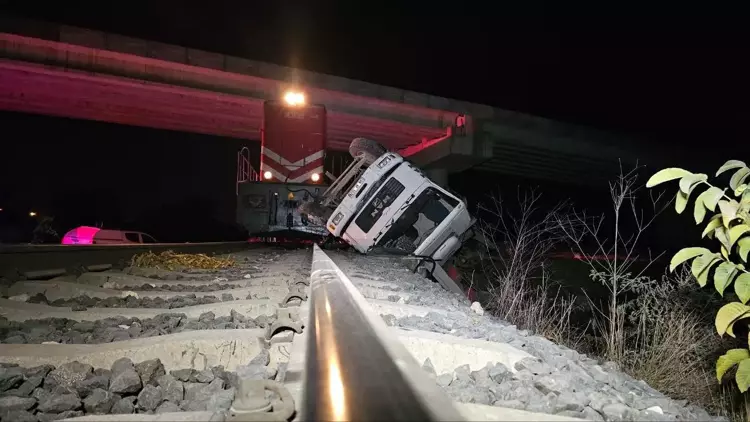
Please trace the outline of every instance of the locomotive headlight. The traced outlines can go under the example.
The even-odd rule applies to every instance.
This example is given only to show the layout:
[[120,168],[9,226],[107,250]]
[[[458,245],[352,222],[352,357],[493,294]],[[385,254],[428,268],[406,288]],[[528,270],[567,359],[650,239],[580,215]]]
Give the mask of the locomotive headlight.
[[289,91],[285,93],[284,98],[285,103],[290,106],[300,106],[305,104],[305,95],[301,92],[293,91]]
[[269,180],[272,178],[272,173],[269,171],[265,171],[263,174],[264,179]]
[[320,175],[317,173],[313,173],[311,176],[311,180],[314,182],[318,182],[320,179]]
[[332,221],[333,224],[336,225],[343,219],[344,215],[343,213],[339,212],[334,217]]

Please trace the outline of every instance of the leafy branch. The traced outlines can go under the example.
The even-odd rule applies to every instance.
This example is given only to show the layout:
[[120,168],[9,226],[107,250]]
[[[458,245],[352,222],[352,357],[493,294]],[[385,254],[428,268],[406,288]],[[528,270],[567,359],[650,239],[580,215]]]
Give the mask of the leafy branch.
[[[727,334],[735,338],[734,325],[741,320],[746,324],[750,314],[750,306],[746,305],[750,298],[750,274],[745,267],[750,251],[750,190],[746,182],[750,176],[750,167],[740,160],[730,160],[720,167],[715,176],[734,170],[729,182],[729,188],[734,197],[727,194],[727,189],[722,189],[709,183],[707,174],[694,173],[678,168],[669,168],[659,171],[650,178],[646,185],[650,188],[669,181],[680,180],[675,200],[675,210],[679,215],[684,212],[694,191],[703,185],[708,188],[695,198],[693,214],[696,224],[702,224],[708,214],[712,213],[700,237],[718,240],[720,248],[718,253],[703,247],[690,247],[682,249],[673,256],[670,263],[670,272],[690,261],[690,270],[700,286],[705,287],[711,280],[722,298],[730,284],[734,284],[734,292],[740,302],[733,301],[723,306],[717,313],[715,321],[716,330],[721,335]],[[717,378],[720,382],[730,369],[737,365],[735,379],[741,391],[746,392],[750,387],[750,351],[746,348],[730,350],[718,359],[716,366]]]

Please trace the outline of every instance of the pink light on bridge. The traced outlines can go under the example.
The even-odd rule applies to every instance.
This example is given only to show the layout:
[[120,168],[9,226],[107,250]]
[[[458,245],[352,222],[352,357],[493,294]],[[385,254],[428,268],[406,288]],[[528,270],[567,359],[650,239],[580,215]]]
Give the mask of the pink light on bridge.
[[81,226],[70,231],[65,234],[62,240],[62,245],[76,245],[93,244],[95,236],[100,230],[99,228],[86,226]]
[[[131,54],[5,33],[0,33],[0,50],[7,49],[14,53],[36,57],[43,56],[50,58],[65,58],[64,67],[74,68],[78,65],[89,65],[93,60],[99,67],[130,71],[136,74],[145,72],[166,77],[173,77],[178,74],[180,79],[207,86],[212,86],[242,92],[245,96],[252,92],[261,92],[265,98],[276,97],[282,84],[278,81],[262,77],[152,58]],[[310,86],[305,89],[312,102],[386,112],[428,120],[444,119],[448,123],[457,117],[458,113],[428,106],[424,97],[424,105],[404,103],[402,98],[398,100],[389,100]]]
[[[139,81],[125,78],[68,70],[60,70],[30,63],[0,61],[0,109],[116,123],[255,140],[259,139],[263,112],[261,100],[188,88]],[[366,116],[361,116],[338,112],[329,112],[327,149],[346,150],[352,138],[362,136],[382,141],[388,148],[398,149],[424,138],[430,139],[444,135],[444,130]]]

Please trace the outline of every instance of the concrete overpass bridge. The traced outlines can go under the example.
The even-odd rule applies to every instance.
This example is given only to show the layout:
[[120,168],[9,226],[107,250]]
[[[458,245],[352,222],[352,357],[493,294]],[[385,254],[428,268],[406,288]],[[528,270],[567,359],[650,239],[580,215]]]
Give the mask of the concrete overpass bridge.
[[[558,122],[481,105],[326,75],[230,56],[69,26],[0,18],[0,109],[192,132],[255,140],[260,139],[263,100],[280,97],[288,88],[302,88],[313,102],[325,104],[329,111],[328,149],[345,151],[352,138],[362,136],[375,139],[392,149],[408,148],[413,154],[410,158],[443,182],[448,173],[474,168],[489,172],[578,184],[600,184],[611,177],[619,159],[627,165],[636,161],[639,147],[634,141]],[[467,137],[452,137],[442,142],[429,141],[445,136],[460,113],[469,121]]]

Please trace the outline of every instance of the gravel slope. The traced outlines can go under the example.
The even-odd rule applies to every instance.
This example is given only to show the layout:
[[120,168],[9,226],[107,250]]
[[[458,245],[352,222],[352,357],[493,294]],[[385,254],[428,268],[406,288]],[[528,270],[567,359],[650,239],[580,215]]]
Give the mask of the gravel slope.
[[[403,267],[397,258],[373,258],[351,253],[328,253],[347,275],[377,283],[386,282],[399,287],[386,287],[388,301],[427,307],[435,310],[422,317],[416,316],[397,317],[387,314],[381,315],[388,325],[448,334],[459,337],[506,343],[533,356],[515,364],[513,370],[491,362],[481,371],[470,371],[468,366],[457,368],[453,374],[434,374],[436,380],[452,398],[460,402],[488,404],[550,414],[570,416],[591,420],[626,420],[693,421],[726,420],[708,414],[705,410],[684,401],[673,400],[652,388],[644,381],[635,379],[620,371],[613,362],[603,363],[539,336],[533,335],[499,319],[473,311],[465,299],[444,291],[439,285],[414,274]],[[428,360],[424,365],[425,371],[434,372]],[[374,298],[373,294],[361,289],[366,297]]]

